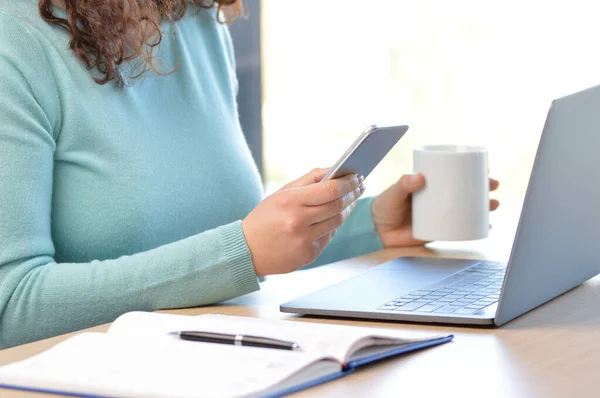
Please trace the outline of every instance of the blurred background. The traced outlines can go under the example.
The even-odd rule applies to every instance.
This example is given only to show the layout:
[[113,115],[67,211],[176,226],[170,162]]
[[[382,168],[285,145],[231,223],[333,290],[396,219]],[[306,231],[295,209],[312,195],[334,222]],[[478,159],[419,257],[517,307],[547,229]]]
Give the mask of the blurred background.
[[331,0],[309,3],[297,0],[246,0],[249,18],[234,23],[231,29],[237,54],[240,85],[240,116],[246,135],[263,175],[266,193],[270,193],[313,168],[331,166],[368,124],[410,124],[409,132],[366,181],[367,194],[375,195],[412,169],[412,148],[418,145],[451,143],[484,146],[489,150],[491,175],[502,181],[497,196],[502,202],[501,209],[491,217],[494,227],[511,232],[516,225],[547,111],[553,99],[600,83],[600,25],[597,21],[599,7],[595,2],[579,0],[550,2],[538,0],[492,2],[471,0],[422,0],[417,2],[405,0]]

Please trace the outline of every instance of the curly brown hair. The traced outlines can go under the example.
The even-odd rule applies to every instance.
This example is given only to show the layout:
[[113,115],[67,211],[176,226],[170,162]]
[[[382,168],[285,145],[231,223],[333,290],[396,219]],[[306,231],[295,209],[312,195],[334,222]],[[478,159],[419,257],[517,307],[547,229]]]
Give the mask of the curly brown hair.
[[[219,22],[231,21],[241,14],[243,9],[242,0],[61,0],[60,4],[66,14],[66,19],[57,17],[54,13],[52,0],[38,0],[41,17],[48,22],[64,27],[70,34],[70,47],[86,65],[89,70],[97,69],[97,73],[94,80],[101,85],[115,79],[124,85],[129,78],[137,78],[150,69],[159,74],[165,74],[159,70],[153,52],[162,40],[160,24],[163,20],[174,22],[183,17],[189,6],[200,8],[209,8],[218,7]],[[133,76],[123,76],[119,65],[138,58],[142,63]]]

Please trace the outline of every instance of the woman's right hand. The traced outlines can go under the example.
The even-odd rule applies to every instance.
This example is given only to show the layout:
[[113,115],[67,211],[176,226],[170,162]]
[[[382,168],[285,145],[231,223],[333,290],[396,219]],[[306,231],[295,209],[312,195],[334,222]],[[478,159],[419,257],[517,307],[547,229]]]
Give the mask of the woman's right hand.
[[337,179],[320,182],[328,169],[314,169],[309,173],[287,185],[263,200],[242,222],[242,229],[250,250],[256,273],[260,276],[290,272],[315,261],[333,237],[336,231],[348,217],[357,200],[364,191],[363,178],[353,174]]

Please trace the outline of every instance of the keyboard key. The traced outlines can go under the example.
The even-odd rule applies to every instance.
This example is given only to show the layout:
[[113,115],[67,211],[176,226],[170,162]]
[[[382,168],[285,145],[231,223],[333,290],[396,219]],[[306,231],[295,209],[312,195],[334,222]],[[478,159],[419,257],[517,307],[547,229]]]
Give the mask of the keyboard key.
[[476,298],[469,298],[469,296],[464,296],[456,300],[459,301],[474,301],[479,299],[482,297]]
[[429,294],[433,294],[435,296],[443,296],[449,293],[445,291],[435,290],[437,291],[435,291]]
[[462,308],[464,308],[470,305],[472,303],[458,303],[457,302],[449,304],[453,306],[458,306]]
[[477,301],[477,299],[470,299],[462,298],[464,299],[455,300],[457,301],[453,302],[459,305],[464,305],[469,304],[475,301]]
[[409,301],[409,300],[412,301],[416,299],[423,297],[419,295],[415,295],[409,294],[411,295],[405,295],[399,298],[398,300]]
[[498,302],[496,301],[489,301],[485,302],[481,301],[479,301],[475,303],[470,304],[473,305],[480,305],[483,307],[490,305]]
[[478,294],[473,294],[466,296],[465,295],[465,299],[477,300],[482,298],[487,297],[483,294],[482,294],[476,293]]
[[486,297],[478,300],[480,302],[485,302],[489,303],[497,301],[498,299]]
[[482,263],[482,268],[489,270],[505,270],[506,268],[506,264],[500,263],[484,263],[483,265]]
[[419,290],[415,292],[414,292],[410,294],[414,294],[424,296],[432,293],[434,291],[432,290],[428,290],[422,289],[424,290]]
[[467,280],[472,283],[475,283],[480,281],[484,278],[488,276],[487,275],[477,274],[472,274]]
[[415,310],[415,312],[425,312],[429,313],[434,311],[442,307],[442,305],[437,305],[429,304],[431,305],[426,305]]
[[396,306],[394,305],[383,305],[379,307],[377,307],[377,309],[382,310],[387,310],[391,311],[395,310]]
[[421,304],[423,304],[422,305],[431,303],[431,302],[435,300],[429,299],[419,299],[414,301],[411,303]]
[[470,295],[475,296],[483,297],[487,295],[486,293],[483,293],[478,290],[479,291],[475,291],[470,294]]
[[485,305],[483,304],[479,304],[473,303],[471,304],[466,306],[463,308],[477,310],[485,307]]
[[430,303],[435,301],[439,298],[437,297],[427,297],[427,296],[422,299],[424,300],[428,303]]
[[462,307],[456,306],[444,306],[432,312],[437,313],[452,313],[457,310],[461,308]]
[[449,303],[455,301],[453,298],[443,297],[438,299],[434,302],[439,303]]
[[469,271],[472,273],[486,273],[492,272],[496,271],[492,269],[488,269],[483,267],[478,267],[474,268],[471,268]]
[[486,297],[481,298],[478,300],[484,302],[489,301],[495,301],[499,299],[491,297],[490,296],[486,296]]
[[396,309],[396,311],[412,311],[425,305],[425,303],[415,303],[413,302],[402,306],[398,306]]
[[493,275],[498,270],[488,269],[476,269],[474,273],[478,275],[486,276],[491,275]]
[[469,281],[464,278],[459,281],[456,282],[451,285],[448,285],[453,287],[460,286],[465,286],[470,284],[470,281]]
[[444,296],[447,294],[444,292],[439,292],[435,291],[437,292],[432,292],[426,295],[428,297],[430,296],[435,297],[439,297]]
[[481,278],[480,276],[476,275],[471,275],[460,281],[466,284],[471,284],[480,280]]

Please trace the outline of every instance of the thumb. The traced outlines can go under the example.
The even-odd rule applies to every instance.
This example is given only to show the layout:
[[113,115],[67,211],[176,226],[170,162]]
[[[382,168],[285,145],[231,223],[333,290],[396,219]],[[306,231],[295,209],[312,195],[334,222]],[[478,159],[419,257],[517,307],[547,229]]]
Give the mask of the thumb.
[[293,188],[297,188],[317,183],[325,176],[329,169],[330,168],[315,168],[308,173],[284,186],[279,190],[283,190]]
[[407,197],[413,193],[418,191],[424,187],[425,183],[425,179],[422,173],[416,173],[402,176],[397,185],[400,195]]

